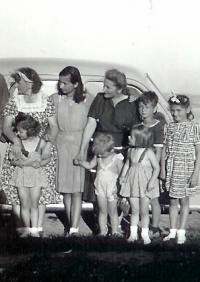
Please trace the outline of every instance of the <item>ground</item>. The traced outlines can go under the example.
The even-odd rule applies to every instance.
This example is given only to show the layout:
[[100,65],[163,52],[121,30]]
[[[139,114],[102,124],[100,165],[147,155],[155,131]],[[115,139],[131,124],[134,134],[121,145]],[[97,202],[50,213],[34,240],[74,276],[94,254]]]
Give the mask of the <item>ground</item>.
[[167,213],[161,216],[160,228],[164,231],[161,238],[154,239],[150,245],[144,246],[141,241],[134,243],[127,243],[126,238],[103,238],[92,235],[91,229],[87,226],[82,217],[80,221],[80,229],[81,237],[63,238],[63,225],[54,213],[47,213],[45,217],[43,238],[36,238],[20,239],[13,233],[10,218],[3,219],[1,237],[0,264],[0,281],[89,281],[160,281],[166,281],[170,282],[175,281],[200,281],[199,265],[200,263],[200,214],[194,211],[189,217],[187,229],[187,243],[184,245],[177,245],[175,241],[169,242],[163,242],[162,239],[168,232],[169,228],[169,219]]

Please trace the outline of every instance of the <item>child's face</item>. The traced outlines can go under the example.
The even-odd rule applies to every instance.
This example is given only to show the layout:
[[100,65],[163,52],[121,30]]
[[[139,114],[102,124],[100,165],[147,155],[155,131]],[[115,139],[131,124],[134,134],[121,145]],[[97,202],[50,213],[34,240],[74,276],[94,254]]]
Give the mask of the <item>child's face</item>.
[[175,122],[182,122],[187,120],[187,113],[189,113],[190,108],[186,108],[180,105],[175,104],[170,106],[170,111],[173,118]]
[[23,127],[17,127],[17,134],[21,140],[26,140],[28,138],[27,134],[27,130],[22,128]]
[[113,152],[113,150],[109,151],[110,152],[107,151],[97,157],[103,158],[106,158],[110,156]]
[[73,96],[76,88],[77,88],[78,84],[79,83],[72,84],[70,80],[70,76],[69,75],[67,76],[60,76],[59,79],[59,86],[63,93],[64,94],[68,95],[69,96]]
[[135,138],[133,134],[132,133],[129,137],[129,145],[134,146],[135,146]]
[[141,117],[144,119],[151,117],[153,117],[154,113],[156,112],[157,108],[156,106],[154,107],[151,102],[150,102],[146,104],[142,103],[144,102],[139,102],[139,106],[138,109]]

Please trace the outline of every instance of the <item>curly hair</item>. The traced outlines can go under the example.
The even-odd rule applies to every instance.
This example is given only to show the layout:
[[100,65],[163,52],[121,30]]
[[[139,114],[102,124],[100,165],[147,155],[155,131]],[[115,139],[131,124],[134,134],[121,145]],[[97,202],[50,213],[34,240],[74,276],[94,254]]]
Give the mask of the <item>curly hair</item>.
[[[73,98],[76,103],[79,103],[85,99],[83,88],[83,85],[80,73],[78,69],[76,67],[72,66],[67,66],[59,73],[59,77],[62,76],[69,76],[70,82],[73,84],[78,83],[78,85],[75,90],[75,93]],[[60,89],[59,81],[57,84],[58,94],[61,95],[63,94],[61,87]]]
[[11,75],[12,78],[18,83],[21,79],[22,78],[19,73],[20,72],[26,76],[32,83],[32,92],[33,94],[37,94],[40,90],[42,85],[41,79],[40,78],[36,71],[28,67],[18,68],[15,72],[14,71]]
[[99,155],[103,155],[106,152],[110,152],[113,148],[114,150],[114,145],[115,145],[113,136],[111,134],[103,133],[98,133],[94,139],[94,140],[92,148],[93,153],[97,156]]
[[38,136],[38,135],[40,132],[41,128],[40,123],[31,116],[27,114],[25,114],[21,112],[20,111],[16,117],[15,118],[14,125],[14,129],[17,133],[17,127],[20,127],[26,130],[27,132],[27,137],[31,137]]

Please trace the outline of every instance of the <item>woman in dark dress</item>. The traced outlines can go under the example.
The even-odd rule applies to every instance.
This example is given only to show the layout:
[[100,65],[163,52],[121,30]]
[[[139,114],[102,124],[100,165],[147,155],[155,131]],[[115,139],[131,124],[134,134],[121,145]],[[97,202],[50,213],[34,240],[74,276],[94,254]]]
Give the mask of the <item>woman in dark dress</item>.
[[[133,125],[139,122],[138,118],[135,104],[129,102],[129,98],[127,94],[127,85],[126,78],[125,74],[121,72],[116,69],[110,69],[105,74],[103,93],[98,93],[90,107],[88,115],[88,120],[86,126],[84,130],[80,151],[77,158],[81,160],[84,159],[85,151],[88,150],[88,158],[92,157],[89,144],[93,136],[99,132],[103,132],[110,133],[114,137],[115,143],[115,147],[121,148],[120,147],[128,144],[127,139],[129,131]],[[95,177],[94,172],[93,175],[86,172],[85,188],[83,196],[83,200],[96,203],[94,192],[93,181]]]

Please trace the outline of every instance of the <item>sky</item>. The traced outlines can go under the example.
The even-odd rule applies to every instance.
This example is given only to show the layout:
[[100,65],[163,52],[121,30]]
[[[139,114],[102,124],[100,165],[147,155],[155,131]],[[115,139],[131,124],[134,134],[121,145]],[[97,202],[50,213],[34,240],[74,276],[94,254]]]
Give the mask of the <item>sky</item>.
[[172,90],[176,93],[199,95],[200,86],[200,19],[199,15],[200,7],[199,0],[99,0],[20,0],[16,1],[10,0],[0,0],[1,7],[0,14],[0,34],[1,38],[0,57],[43,57],[87,59],[113,62],[113,68],[116,62],[137,68],[143,73],[148,73],[161,91],[167,93]]

